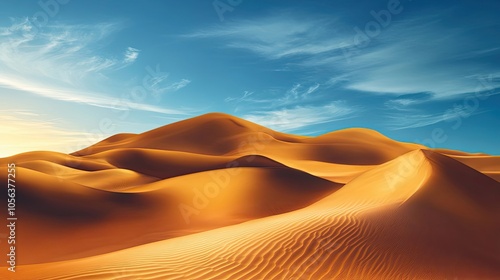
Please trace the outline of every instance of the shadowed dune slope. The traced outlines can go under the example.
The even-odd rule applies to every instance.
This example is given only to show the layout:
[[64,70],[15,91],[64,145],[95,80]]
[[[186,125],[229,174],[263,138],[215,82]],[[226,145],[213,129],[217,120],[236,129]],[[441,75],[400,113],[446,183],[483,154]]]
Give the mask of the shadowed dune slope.
[[483,173],[500,182],[500,156],[476,155],[472,155],[458,156],[452,155],[450,157],[467,165]]
[[131,170],[144,174],[162,179],[204,171],[224,168],[239,167],[284,167],[284,165],[266,157],[255,155],[251,155],[239,157],[231,156],[214,156],[208,155],[174,151],[168,151],[139,148],[130,148],[126,149],[117,149],[90,156],[97,159],[103,159],[110,164],[119,168]]

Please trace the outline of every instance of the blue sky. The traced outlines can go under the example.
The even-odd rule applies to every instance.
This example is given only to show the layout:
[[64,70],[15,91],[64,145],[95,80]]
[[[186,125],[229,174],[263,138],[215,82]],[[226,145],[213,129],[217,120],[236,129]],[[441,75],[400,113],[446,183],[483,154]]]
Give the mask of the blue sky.
[[49,150],[72,152],[121,131],[138,133],[179,120],[214,111],[229,113],[280,131],[306,135],[316,135],[348,127],[364,127],[374,129],[394,139],[472,152],[500,154],[500,36],[499,1],[483,1],[479,4],[468,1],[343,1],[251,1],[247,0],[185,1],[83,1],[71,0],[23,1],[3,2],[0,14],[0,157],[31,150]]

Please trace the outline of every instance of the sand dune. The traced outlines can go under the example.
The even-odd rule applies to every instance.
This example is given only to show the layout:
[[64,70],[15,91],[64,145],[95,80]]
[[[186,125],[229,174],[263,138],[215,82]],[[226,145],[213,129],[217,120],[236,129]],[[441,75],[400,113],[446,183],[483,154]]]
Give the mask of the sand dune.
[[[18,238],[23,240],[18,247],[19,254],[25,256],[19,262],[23,264],[62,260],[105,253],[146,243],[241,222],[248,220],[295,210],[310,204],[338,189],[341,185],[287,167],[275,168],[240,168],[236,177],[222,170],[202,172],[141,185],[123,192],[99,190],[56,178],[42,173],[18,167],[19,185],[18,196],[23,198],[18,203],[18,218],[30,222],[19,227]],[[280,201],[275,200],[276,196],[282,196]],[[98,171],[97,178],[103,175]]]
[[[5,163],[16,162],[18,175],[18,229],[18,266],[15,275],[2,268],[0,278],[5,279],[487,279],[500,279],[500,206],[500,157],[443,150],[431,150],[419,145],[394,141],[374,131],[363,129],[347,129],[315,137],[308,137],[285,134],[224,114],[208,114],[139,134],[118,134],[72,155],[47,152],[31,152],[0,160],[0,180],[6,181]],[[6,192],[1,192],[0,199],[7,200]]]
[[[60,269],[59,276],[51,279],[62,279],[70,277],[81,279],[87,277],[107,279],[114,277],[173,279],[411,279],[481,278],[486,279],[498,276],[499,246],[490,242],[500,233],[500,224],[491,222],[491,218],[500,215],[498,202],[500,191],[496,182],[464,165],[438,154],[415,151],[364,174],[338,191],[307,207],[277,216],[272,216],[210,231],[158,242],[99,256],[54,264]],[[411,159],[416,167],[391,188],[386,183],[384,172],[389,172]],[[474,190],[466,181],[456,185],[456,179],[447,178],[445,174],[456,170],[483,184],[479,193],[469,196]],[[46,265],[33,265],[25,267],[44,279],[53,275]],[[468,207],[484,203],[488,206],[479,213],[472,212],[469,218],[463,215],[469,211]],[[459,189],[459,205],[446,205],[450,195],[454,195]],[[362,196],[361,202],[352,195]],[[489,198],[484,197],[484,192],[489,193]],[[483,219],[473,219],[484,214]],[[126,262],[126,269],[120,268]]]
[[266,128],[229,115],[217,113],[213,113],[183,121],[166,126],[138,135],[130,135],[120,136],[120,140],[107,139],[90,147],[74,153],[73,155],[85,156],[121,148],[143,148],[174,151],[179,151],[205,155],[242,155],[271,153],[267,156],[274,155],[289,159],[308,160],[345,164],[355,164],[362,165],[379,164],[415,149],[422,148],[420,145],[396,142],[374,131],[367,129],[348,129],[335,132],[316,137],[308,137],[292,135],[276,132]]

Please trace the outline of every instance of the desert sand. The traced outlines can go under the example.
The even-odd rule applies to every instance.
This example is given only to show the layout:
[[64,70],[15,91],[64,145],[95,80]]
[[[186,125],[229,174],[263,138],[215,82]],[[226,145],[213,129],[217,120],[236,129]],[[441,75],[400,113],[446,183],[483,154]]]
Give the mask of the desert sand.
[[[15,162],[17,167],[17,264],[15,273],[8,272],[5,253],[0,268],[0,279],[346,279],[500,279],[500,157],[429,148],[417,144],[397,142],[369,129],[354,128],[336,131],[316,137],[307,137],[281,133],[226,114],[212,113],[164,126],[141,134],[118,134],[80,151],[68,155],[49,151],[30,152],[0,159],[0,181],[7,182],[7,163]],[[7,201],[7,191],[1,191],[0,200]],[[6,211],[1,211],[2,220],[6,220]],[[8,246],[3,238],[1,248]]]

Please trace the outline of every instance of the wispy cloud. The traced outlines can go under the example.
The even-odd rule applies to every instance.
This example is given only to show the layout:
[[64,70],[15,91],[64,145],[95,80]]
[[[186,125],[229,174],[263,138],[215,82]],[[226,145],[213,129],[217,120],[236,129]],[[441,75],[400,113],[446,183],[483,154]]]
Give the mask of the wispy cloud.
[[128,47],[125,52],[125,56],[124,61],[126,63],[132,63],[138,58],[140,50],[130,47]]
[[48,79],[69,84],[77,84],[91,74],[122,67],[122,62],[117,58],[101,56],[92,51],[96,48],[95,43],[107,37],[114,31],[120,27],[114,23],[107,23],[91,25],[50,25],[41,30],[36,29],[27,18],[15,21],[10,27],[1,27],[0,32],[0,72],[19,73],[39,79]]
[[255,92],[245,91],[241,97],[229,97],[225,98],[224,102],[242,102],[247,101],[245,102],[252,101],[252,99],[250,98],[254,93]]
[[[482,56],[491,56],[500,54],[500,50],[493,40],[479,37],[474,27],[458,29],[451,29],[443,25],[437,16],[429,15],[425,17],[394,21],[375,38],[371,39],[368,46],[360,47],[354,39],[357,34],[349,24],[340,18],[332,19],[305,19],[292,14],[258,18],[251,21],[236,21],[231,24],[216,26],[185,35],[189,38],[221,38],[225,47],[243,49],[270,60],[281,60],[296,67],[303,67],[305,71],[317,71],[318,67],[324,69],[324,74],[343,78],[332,80],[332,84],[349,90],[396,95],[429,92],[433,93],[432,99],[454,98],[463,94],[473,92],[477,89],[478,81],[473,78],[474,74],[486,75],[498,71],[500,67],[491,60],[477,60]],[[500,87],[500,82],[495,82],[494,87]]]
[[163,73],[165,74],[158,75],[152,78],[148,87],[148,89],[152,91],[153,96],[160,98],[162,94],[168,93],[175,92],[185,87],[191,83],[191,80],[187,79],[182,79],[178,81],[174,82],[172,82],[168,81],[169,73]]
[[274,92],[273,96],[261,94],[258,95],[251,91],[244,91],[243,95],[236,97],[229,97],[225,98],[224,102],[230,102],[239,103],[244,102],[248,104],[258,104],[267,103],[267,106],[274,108],[297,104],[301,103],[301,104],[309,102],[311,97],[311,94],[315,92],[320,88],[320,84],[316,83],[309,86],[305,86],[300,83],[295,83],[289,88],[285,90],[281,90]]
[[296,83],[289,89],[286,92],[282,97],[277,100],[279,104],[281,104],[285,105],[299,102],[303,102],[309,98],[312,93],[319,89],[320,85],[319,83],[314,84],[310,86],[305,86],[300,83]]
[[301,97],[306,97],[310,94],[316,91],[320,86],[321,85],[317,83],[313,85],[306,88],[303,87],[302,84],[295,84],[287,93],[293,97],[295,99]]
[[[275,17],[268,17],[250,21],[243,20],[230,23],[232,24],[217,25],[210,28],[199,31],[183,36],[189,38],[208,38],[225,37],[230,39],[226,46],[231,48],[246,49],[267,58],[276,59],[299,55],[314,55],[339,50],[347,45],[342,39],[332,35],[334,23],[331,19],[327,20],[319,19],[314,20],[308,19],[304,19],[288,16],[279,16]],[[321,38],[324,40],[317,40]]]
[[174,92],[179,90],[185,87],[189,84],[191,83],[191,81],[187,79],[181,79],[180,81],[176,82],[175,82],[171,84],[165,88],[168,91],[174,91]]
[[320,86],[321,85],[317,83],[317,84],[314,85],[309,87],[305,93],[305,95],[308,95],[316,91]]
[[[113,97],[114,91],[109,92],[95,91],[88,85],[110,72],[121,69],[131,64],[138,58],[139,50],[131,47],[127,48],[123,57],[103,56],[99,43],[121,27],[116,23],[107,23],[88,25],[67,25],[55,23],[45,26],[43,30],[36,29],[27,18],[15,20],[9,27],[0,27],[0,87],[23,91],[51,99],[119,110],[139,110],[167,114],[185,114],[182,110],[171,109],[158,106],[140,103],[122,98]],[[184,79],[178,82],[165,85],[162,81],[167,77],[153,77],[154,88],[158,89],[175,91],[187,85],[191,81]]]
[[325,123],[346,119],[354,116],[358,109],[357,107],[348,106],[344,101],[336,101],[322,106],[298,106],[290,108],[285,108],[272,111],[268,111],[262,112],[260,111],[245,115],[244,118],[248,120],[279,131],[291,132],[306,128],[310,126]]
[[409,107],[411,105],[418,103],[418,101],[413,99],[393,99],[385,102],[385,106],[389,109],[404,111],[406,111],[410,110]]
[[[403,115],[399,114],[393,114],[389,116],[389,121],[387,124],[390,129],[397,130],[415,128],[428,126],[437,124],[443,122],[450,122],[454,121],[456,122],[477,114],[484,113],[480,110],[472,111],[462,106],[458,106],[451,109],[444,111],[446,112],[431,114],[426,114],[421,112],[415,111],[412,113],[407,112]],[[455,124],[449,124],[453,126]]]
[[[366,48],[349,48],[345,50],[349,57],[345,62],[338,64],[349,73],[349,82],[344,86],[349,89],[384,94],[412,94],[422,92],[433,92],[432,99],[454,98],[464,94],[476,91],[479,81],[474,78],[475,74],[486,75],[493,72],[497,72],[499,68],[497,64],[479,60],[478,56],[495,53],[500,54],[500,50],[496,48],[485,49],[493,42],[477,37],[473,28],[451,29],[442,26],[441,22],[436,20],[436,16],[430,15],[426,17],[404,21],[394,22],[390,29],[385,30],[376,39],[371,41],[371,46]],[[500,83],[496,83],[493,87],[500,87]],[[475,42],[470,45],[466,42]],[[476,51],[479,47],[480,51]]]
[[48,87],[25,80],[21,80],[10,77],[0,76],[0,87],[9,88],[14,90],[18,90],[31,93],[37,95],[56,100],[82,104],[99,107],[120,110],[127,110],[132,109],[159,113],[168,114],[186,114],[186,112],[180,110],[164,108],[162,107],[134,102],[128,99],[123,99],[111,97],[101,93],[88,92],[60,87]]
[[395,97],[385,102],[384,104],[387,109],[401,111],[415,111],[414,106],[426,102],[432,98],[433,94],[431,93],[418,93],[416,94],[408,94]]

